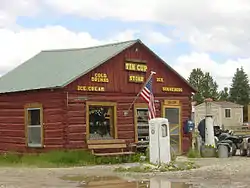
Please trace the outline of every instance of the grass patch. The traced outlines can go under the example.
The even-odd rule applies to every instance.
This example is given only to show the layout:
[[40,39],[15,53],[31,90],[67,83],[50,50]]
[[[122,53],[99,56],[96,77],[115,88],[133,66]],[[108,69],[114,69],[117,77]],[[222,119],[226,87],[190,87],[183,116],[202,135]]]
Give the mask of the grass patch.
[[136,162],[140,161],[140,154],[136,154],[129,156],[124,156],[100,157],[96,157],[92,155],[89,151],[83,150],[69,150],[67,151],[53,151],[45,153],[37,154],[23,154],[9,153],[1,154],[0,157],[0,165],[3,166],[25,166],[48,167],[56,167],[79,166],[94,165],[103,164],[115,164],[132,162]]
[[188,161],[184,162],[177,162],[173,161],[168,164],[164,164],[159,167],[151,164],[141,164],[140,166],[128,167],[119,167],[114,170],[116,172],[127,172],[142,173],[159,172],[177,171],[181,171],[195,169],[199,167],[198,165],[197,165],[193,162]]
[[200,152],[199,151],[194,149],[190,149],[187,154],[187,157],[190,158],[201,158]]

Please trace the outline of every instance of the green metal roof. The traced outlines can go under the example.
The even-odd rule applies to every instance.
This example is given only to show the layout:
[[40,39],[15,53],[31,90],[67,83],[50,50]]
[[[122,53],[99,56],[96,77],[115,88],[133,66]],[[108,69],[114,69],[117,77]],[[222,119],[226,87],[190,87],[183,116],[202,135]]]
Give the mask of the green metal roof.
[[0,93],[14,92],[38,89],[50,88],[63,87],[76,79],[92,70],[116,55],[140,40],[133,40],[129,41],[87,48],[77,49],[70,49],[54,50],[42,51],[33,57],[11,71],[4,75],[0,79]]

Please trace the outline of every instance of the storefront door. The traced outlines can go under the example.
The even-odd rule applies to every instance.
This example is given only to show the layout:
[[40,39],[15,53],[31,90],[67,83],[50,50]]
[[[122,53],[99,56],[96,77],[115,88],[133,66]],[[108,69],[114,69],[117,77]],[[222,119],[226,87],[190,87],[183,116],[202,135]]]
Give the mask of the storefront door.
[[164,106],[163,109],[163,117],[167,118],[169,122],[170,128],[169,126],[170,132],[170,138],[171,150],[174,150],[175,154],[181,154],[181,110],[180,106]]
[[135,132],[135,141],[137,144],[137,149],[142,149],[142,150],[147,148],[149,144],[149,132],[148,115],[148,109],[147,104],[144,104],[138,103],[134,105],[134,114]]

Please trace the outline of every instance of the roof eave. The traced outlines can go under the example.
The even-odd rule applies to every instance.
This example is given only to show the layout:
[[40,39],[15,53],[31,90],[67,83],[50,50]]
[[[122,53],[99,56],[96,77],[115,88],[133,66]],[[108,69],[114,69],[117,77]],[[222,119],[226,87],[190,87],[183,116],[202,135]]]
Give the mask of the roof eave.
[[64,87],[58,86],[54,86],[50,87],[39,88],[31,89],[27,89],[21,90],[7,91],[1,92],[0,90],[0,94],[8,94],[12,93],[25,92],[37,91],[38,89],[38,91],[41,90],[50,90],[61,89]]

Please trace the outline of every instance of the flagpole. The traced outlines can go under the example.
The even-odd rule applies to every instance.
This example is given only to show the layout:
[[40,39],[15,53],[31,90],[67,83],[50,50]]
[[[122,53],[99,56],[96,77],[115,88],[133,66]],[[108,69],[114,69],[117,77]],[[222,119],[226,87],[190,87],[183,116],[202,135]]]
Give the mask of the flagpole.
[[154,74],[156,74],[156,72],[152,71],[151,71],[150,75],[146,81],[141,89],[131,104],[128,110],[127,111],[127,115],[130,110],[131,110],[132,106],[135,102],[144,88],[145,86]]

